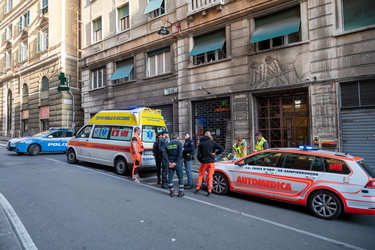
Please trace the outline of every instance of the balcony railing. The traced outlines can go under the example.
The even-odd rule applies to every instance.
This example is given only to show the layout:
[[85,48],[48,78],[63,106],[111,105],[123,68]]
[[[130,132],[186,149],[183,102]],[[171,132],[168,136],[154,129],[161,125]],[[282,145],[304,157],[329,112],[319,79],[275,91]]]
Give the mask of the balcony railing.
[[194,14],[202,11],[219,5],[223,5],[224,4],[224,0],[189,0],[188,7],[188,14]]

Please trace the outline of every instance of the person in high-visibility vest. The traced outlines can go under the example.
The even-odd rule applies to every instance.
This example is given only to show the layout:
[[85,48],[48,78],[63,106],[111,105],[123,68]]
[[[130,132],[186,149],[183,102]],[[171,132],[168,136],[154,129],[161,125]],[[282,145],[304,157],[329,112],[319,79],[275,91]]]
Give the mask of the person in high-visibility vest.
[[139,127],[135,127],[134,129],[134,133],[131,139],[131,148],[130,146],[133,161],[134,163],[132,171],[132,178],[134,182],[139,183],[140,179],[138,173],[140,165],[141,167],[142,161],[142,153],[144,152],[144,148],[143,143],[140,137],[141,131]]
[[255,145],[255,150],[254,148],[253,152],[261,151],[262,150],[269,149],[269,145],[267,141],[263,136],[261,132],[257,132],[255,135],[255,137],[257,141]]
[[234,153],[234,158],[241,158],[247,155],[247,144],[245,140],[241,137],[237,137],[236,143],[233,144]]

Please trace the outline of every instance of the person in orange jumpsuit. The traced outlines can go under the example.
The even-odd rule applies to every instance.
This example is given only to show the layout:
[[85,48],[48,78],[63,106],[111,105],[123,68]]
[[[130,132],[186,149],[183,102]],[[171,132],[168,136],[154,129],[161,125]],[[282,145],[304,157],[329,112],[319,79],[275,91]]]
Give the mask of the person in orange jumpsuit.
[[225,149],[215,141],[210,138],[206,132],[206,136],[201,137],[199,142],[197,158],[200,162],[200,166],[198,180],[197,179],[195,194],[198,194],[202,184],[203,177],[207,169],[208,172],[207,179],[207,185],[208,183],[207,190],[208,190],[207,197],[212,197],[213,180],[213,176],[215,168],[214,165],[216,155],[221,154]]
[[131,139],[131,147],[132,158],[134,163],[132,171],[132,178],[135,183],[140,183],[140,179],[138,173],[140,165],[141,167],[142,161],[142,153],[144,152],[144,148],[143,143],[140,137],[141,131],[139,127],[135,127],[133,135]]

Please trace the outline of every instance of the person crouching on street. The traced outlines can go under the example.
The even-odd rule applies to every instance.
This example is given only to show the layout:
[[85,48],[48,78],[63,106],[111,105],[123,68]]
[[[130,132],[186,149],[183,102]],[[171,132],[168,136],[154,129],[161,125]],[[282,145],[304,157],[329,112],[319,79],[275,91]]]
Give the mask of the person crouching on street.
[[200,166],[198,180],[197,179],[195,194],[198,194],[202,184],[203,177],[207,169],[208,172],[207,179],[207,184],[208,184],[207,188],[208,190],[207,197],[212,197],[213,180],[213,176],[215,168],[214,169],[215,156],[222,153],[225,149],[215,141],[211,139],[207,136],[202,136],[200,140],[198,148],[197,159],[201,162]]
[[182,156],[183,148],[182,144],[179,140],[179,138],[178,133],[172,133],[171,138],[172,139],[167,145],[165,149],[165,157],[164,157],[168,164],[169,170],[168,174],[169,180],[170,197],[174,197],[175,196],[174,189],[174,182],[173,184],[174,172],[176,171],[179,182],[179,188],[178,197],[180,197],[184,196],[184,185],[182,165]]

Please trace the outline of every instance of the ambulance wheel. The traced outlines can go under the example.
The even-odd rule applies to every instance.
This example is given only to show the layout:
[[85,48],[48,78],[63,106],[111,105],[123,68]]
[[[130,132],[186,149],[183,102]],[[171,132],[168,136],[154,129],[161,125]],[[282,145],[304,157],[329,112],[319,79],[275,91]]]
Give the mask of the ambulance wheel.
[[225,175],[221,173],[215,172],[213,176],[213,193],[223,195],[229,192],[229,184],[228,180]]
[[309,198],[308,201],[308,206],[313,214],[318,217],[324,219],[328,220],[337,218],[342,212],[342,204],[340,200],[336,195],[331,192],[323,190],[322,190],[314,192]]
[[127,164],[126,160],[122,157],[120,157],[115,160],[114,168],[115,166],[115,172],[120,175],[126,175],[128,171]]
[[28,149],[28,153],[32,156],[35,156],[39,154],[41,150],[40,151],[40,146],[36,144],[31,144],[33,145],[30,145]]
[[71,164],[76,164],[78,161],[76,157],[76,154],[74,150],[73,149],[69,149],[67,152],[67,161]]

